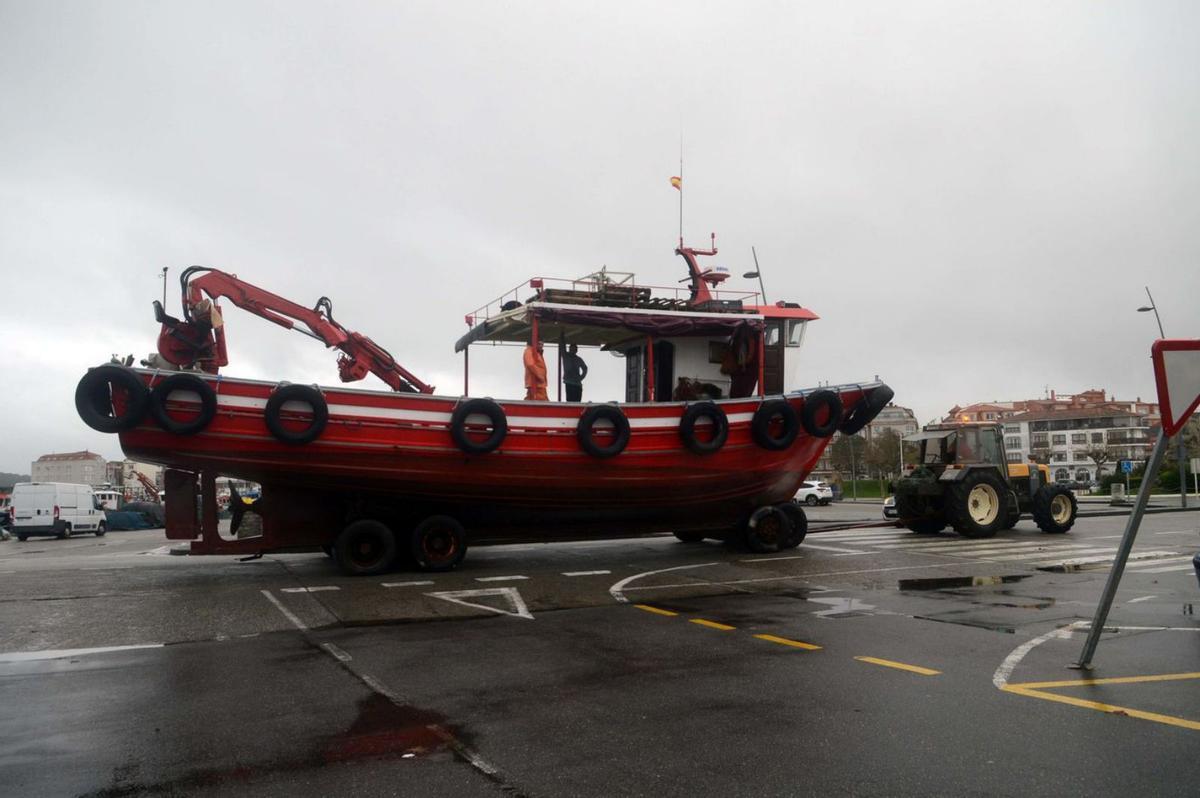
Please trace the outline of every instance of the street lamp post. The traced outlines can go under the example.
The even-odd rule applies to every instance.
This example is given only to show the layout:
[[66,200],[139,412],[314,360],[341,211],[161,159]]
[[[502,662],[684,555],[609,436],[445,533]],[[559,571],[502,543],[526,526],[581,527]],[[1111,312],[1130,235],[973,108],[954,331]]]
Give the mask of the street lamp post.
[[767,304],[767,300],[765,294],[765,289],[761,274],[761,270],[758,263],[755,249],[752,245],[752,253],[755,264],[755,271],[744,273],[744,279],[753,279],[757,278],[760,284],[760,293],[763,306]]
[[[1180,484],[1181,507],[1187,508],[1186,471],[1187,466],[1186,457],[1186,444],[1181,431],[1177,440],[1178,473]],[[1137,308],[1138,312],[1153,312],[1159,329],[1161,339],[1165,339],[1165,335],[1157,309],[1156,305],[1150,292],[1148,286],[1144,286],[1150,303],[1151,304]]]

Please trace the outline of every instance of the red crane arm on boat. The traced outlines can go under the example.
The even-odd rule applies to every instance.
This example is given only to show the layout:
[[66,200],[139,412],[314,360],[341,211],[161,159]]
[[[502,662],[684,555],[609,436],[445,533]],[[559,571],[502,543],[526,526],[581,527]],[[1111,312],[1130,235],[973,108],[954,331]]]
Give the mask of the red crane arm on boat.
[[[157,314],[164,327],[159,338],[159,352],[167,360],[178,365],[197,365],[211,373],[228,364],[224,326],[216,299],[225,298],[237,306],[287,329],[297,329],[342,352],[338,359],[339,376],[344,383],[360,380],[372,372],[395,391],[433,394],[434,389],[397,363],[388,351],[363,334],[348,330],[333,319],[331,301],[323,297],[310,309],[248,283],[221,270],[192,267],[182,274],[184,321],[172,319],[159,310]],[[297,328],[297,323],[303,324],[308,330]]]

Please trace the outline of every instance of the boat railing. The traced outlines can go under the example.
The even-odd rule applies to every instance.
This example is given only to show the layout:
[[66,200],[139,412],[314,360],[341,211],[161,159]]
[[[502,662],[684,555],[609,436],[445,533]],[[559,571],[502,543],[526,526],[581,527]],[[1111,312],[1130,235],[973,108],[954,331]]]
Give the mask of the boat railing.
[[602,270],[577,279],[534,277],[465,315],[465,322],[471,327],[532,302],[672,311],[745,312],[745,306],[759,304],[759,292],[710,289],[713,300],[702,306],[693,304],[689,286],[659,286],[638,284],[631,273]]

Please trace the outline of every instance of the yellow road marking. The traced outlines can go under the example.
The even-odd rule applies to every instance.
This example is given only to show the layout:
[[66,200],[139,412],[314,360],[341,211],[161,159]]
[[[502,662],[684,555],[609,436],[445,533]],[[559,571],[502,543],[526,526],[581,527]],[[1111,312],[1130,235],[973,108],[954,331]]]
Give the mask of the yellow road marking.
[[780,637],[768,634],[755,634],[755,638],[787,646],[809,650],[821,650],[821,646]]
[[1188,720],[1183,718],[1155,713],[1044,691],[1044,688],[1078,687],[1111,684],[1131,684],[1200,679],[1200,672],[1189,673],[1058,681],[1021,683],[1005,685],[1002,690],[1020,695],[1052,701],[1113,714],[1119,714],[1150,721],[1192,730],[1200,730],[1200,722]]
[[673,617],[678,615],[679,613],[643,604],[636,604],[634,606],[645,611],[665,616]]
[[689,622],[711,628],[726,631],[735,629],[735,627],[713,621],[702,619],[689,619]]
[[1038,689],[1113,684],[1140,683],[1196,679],[1200,679],[1200,671],[1191,673],[1169,674],[1091,679],[1010,684],[1009,687],[1016,687],[1028,689]]
[[939,675],[941,672],[937,670],[902,663],[864,656],[856,656],[855,660],[911,672],[926,676]]

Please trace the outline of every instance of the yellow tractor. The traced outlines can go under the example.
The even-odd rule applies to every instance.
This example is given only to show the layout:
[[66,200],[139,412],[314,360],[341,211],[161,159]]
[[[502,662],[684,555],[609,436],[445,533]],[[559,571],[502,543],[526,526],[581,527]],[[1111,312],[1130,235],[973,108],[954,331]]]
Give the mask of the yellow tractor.
[[903,438],[904,442],[917,445],[919,453],[916,462],[894,486],[896,512],[901,523],[911,530],[922,533],[937,533],[950,524],[963,537],[986,538],[1013,527],[1024,513],[1031,515],[1039,528],[1048,533],[1066,533],[1073,525],[1077,515],[1077,503],[1073,493],[1065,487],[1051,483],[1047,465],[1006,462],[1001,427],[997,424],[943,423],[926,426],[923,431]]

